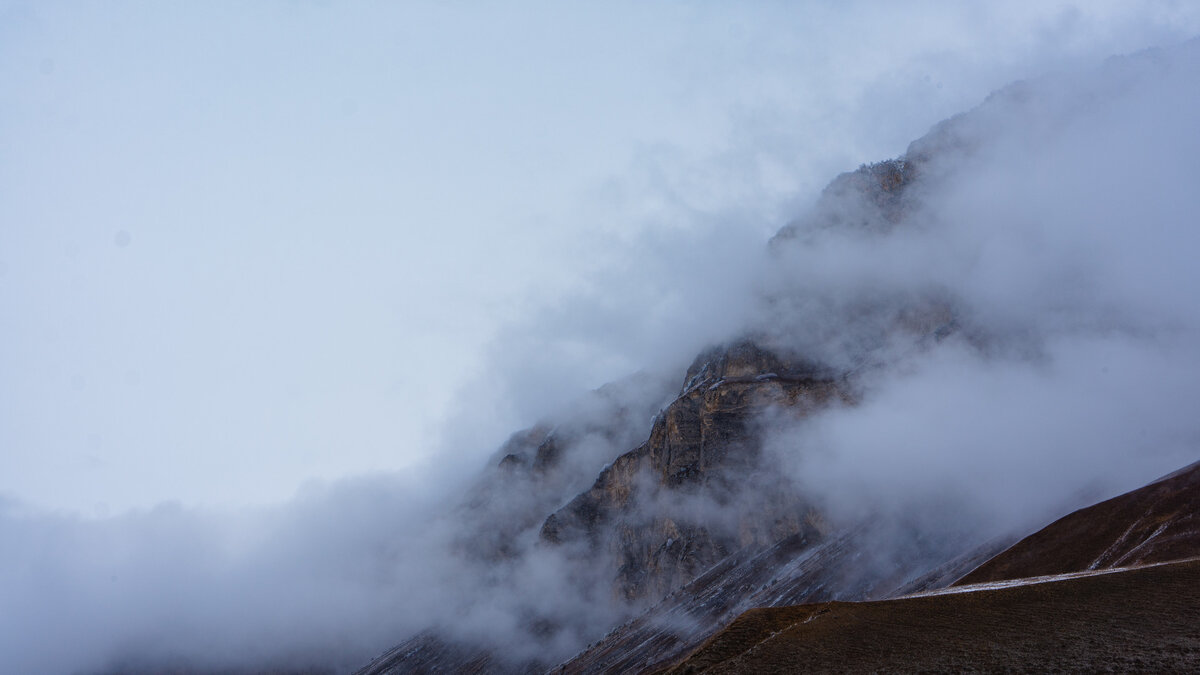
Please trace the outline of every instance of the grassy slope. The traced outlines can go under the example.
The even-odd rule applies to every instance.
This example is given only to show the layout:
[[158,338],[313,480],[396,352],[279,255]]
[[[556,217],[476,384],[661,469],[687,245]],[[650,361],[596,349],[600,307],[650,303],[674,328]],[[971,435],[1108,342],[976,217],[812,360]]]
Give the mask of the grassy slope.
[[964,577],[957,585],[1114,567],[1124,567],[1200,556],[1200,479],[1200,462],[1141,488],[1072,513],[1024,539]]
[[670,671],[680,673],[735,673],[818,672],[1055,670],[1097,672],[1113,671],[1200,672],[1200,561],[1195,560],[1006,588],[858,603],[827,603],[748,611]]

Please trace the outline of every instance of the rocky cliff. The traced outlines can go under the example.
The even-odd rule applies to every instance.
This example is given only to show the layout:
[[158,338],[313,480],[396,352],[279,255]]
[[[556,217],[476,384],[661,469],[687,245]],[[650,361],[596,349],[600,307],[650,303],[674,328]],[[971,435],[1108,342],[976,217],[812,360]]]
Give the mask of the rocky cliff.
[[[606,412],[586,422],[536,426],[513,435],[499,452],[493,468],[462,507],[466,535],[458,539],[464,556],[492,562],[520,555],[529,546],[555,553],[573,567],[577,584],[595,586],[629,617],[645,611],[564,667],[570,672],[634,672],[680,655],[721,624],[750,606],[835,598],[861,598],[894,590],[963,551],[922,544],[872,565],[846,566],[837,561],[863,557],[871,528],[831,527],[818,505],[805,497],[763,455],[764,424],[798,420],[830,406],[854,405],[863,358],[855,369],[806,357],[770,331],[757,331],[699,354],[683,375],[674,396],[652,416],[641,441],[629,442],[637,413],[608,391]],[[855,227],[883,234],[900,220],[906,207],[905,192],[919,174],[916,163],[904,159],[864,166],[835,180],[829,187],[807,227]],[[531,671],[555,665],[547,661],[509,660],[494,649],[433,631],[404,642],[361,671],[364,675],[448,669],[464,672]],[[881,331],[907,335],[911,344],[940,340],[955,330],[953,310],[941,297],[919,297],[888,307]],[[571,459],[598,438],[605,447],[628,446],[601,469],[590,486],[565,499]],[[551,640],[560,628],[552,618],[530,616],[527,623],[531,640]],[[784,228],[770,245],[780,251],[802,230],[799,221]]]
[[[759,475],[759,437],[754,427],[762,413],[776,407],[800,416],[836,400],[845,401],[850,397],[845,383],[811,365],[779,357],[747,340],[701,355],[688,370],[680,394],[655,417],[647,440],[606,467],[590,488],[547,517],[540,530],[541,539],[550,545],[586,542],[580,554],[607,558],[614,563],[614,594],[632,603],[662,597],[740,548],[765,546],[800,532],[815,533],[808,505],[766,475]],[[731,519],[713,518],[734,499],[743,502]],[[745,494],[744,481],[751,478],[757,487],[753,495]]]

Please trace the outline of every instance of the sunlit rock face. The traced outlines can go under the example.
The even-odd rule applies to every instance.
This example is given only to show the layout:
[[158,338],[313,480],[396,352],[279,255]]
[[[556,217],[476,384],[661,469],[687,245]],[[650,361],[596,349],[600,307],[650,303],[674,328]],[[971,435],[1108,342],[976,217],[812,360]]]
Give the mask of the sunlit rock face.
[[838,380],[803,362],[784,359],[746,340],[702,354],[688,370],[680,395],[655,418],[648,440],[614,460],[599,476],[592,487],[549,516],[541,527],[541,539],[552,546],[587,541],[586,554],[608,557],[615,566],[614,595],[631,603],[657,599],[742,547],[763,546],[805,530],[806,504],[761,470],[758,421],[768,410],[779,409],[796,416],[848,397]]

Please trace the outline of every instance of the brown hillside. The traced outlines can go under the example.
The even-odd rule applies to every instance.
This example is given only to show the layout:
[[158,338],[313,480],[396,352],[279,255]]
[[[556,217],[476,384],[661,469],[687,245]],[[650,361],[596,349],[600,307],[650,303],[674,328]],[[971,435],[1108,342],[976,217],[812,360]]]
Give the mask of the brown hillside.
[[1022,540],[961,579],[956,585],[1107,568],[1133,566],[1200,556],[1200,463],[1196,463],[1136,490],[1074,512]]
[[748,611],[669,672],[678,673],[891,672],[1031,672],[1196,672],[1200,667],[1200,561],[1193,560],[1036,583],[858,603],[835,602]]

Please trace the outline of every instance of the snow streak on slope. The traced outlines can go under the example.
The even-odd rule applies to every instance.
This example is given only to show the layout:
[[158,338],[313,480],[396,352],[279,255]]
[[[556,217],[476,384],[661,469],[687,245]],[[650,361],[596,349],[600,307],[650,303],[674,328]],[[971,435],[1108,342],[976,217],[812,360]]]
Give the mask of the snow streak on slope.
[[1033,585],[1085,577],[1126,572],[1130,570],[1174,564],[1180,562],[1200,560],[1200,558],[1189,558],[1189,559],[1129,567],[1117,567],[1100,570],[1093,570],[1013,579],[1001,581],[974,583],[897,596],[895,599],[947,595]]

